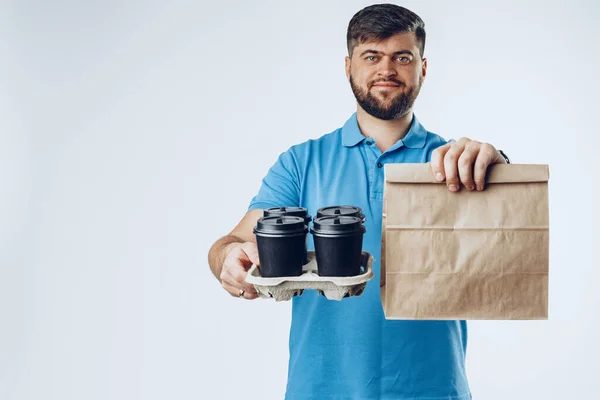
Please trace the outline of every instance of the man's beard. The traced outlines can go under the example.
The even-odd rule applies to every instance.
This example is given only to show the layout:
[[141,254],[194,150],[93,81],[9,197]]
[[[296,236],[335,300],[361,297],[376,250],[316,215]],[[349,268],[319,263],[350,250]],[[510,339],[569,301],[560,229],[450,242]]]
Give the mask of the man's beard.
[[[370,91],[375,82],[371,82],[366,92],[361,88],[356,85],[350,74],[350,85],[358,103],[366,112],[376,118],[384,120],[395,120],[400,118],[406,114],[412,107],[420,91],[422,79],[417,87],[413,86],[408,88],[408,90],[395,95],[398,96],[390,101],[388,105],[384,106],[382,101],[376,98]],[[406,88],[405,84],[393,78],[384,81],[397,83],[400,89]],[[394,94],[382,92],[383,97],[388,98]],[[383,80],[378,80],[377,83]]]

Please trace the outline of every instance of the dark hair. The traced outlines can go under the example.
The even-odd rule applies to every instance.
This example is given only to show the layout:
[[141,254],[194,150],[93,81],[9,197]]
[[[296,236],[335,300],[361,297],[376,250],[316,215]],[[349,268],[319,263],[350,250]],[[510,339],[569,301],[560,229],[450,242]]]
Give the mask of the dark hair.
[[426,37],[425,30],[425,25],[421,18],[413,12],[403,7],[392,4],[376,4],[367,7],[357,12],[352,18],[349,23],[347,33],[347,44],[349,57],[352,57],[353,50],[358,45],[367,42],[384,40],[396,34],[414,32],[416,37],[421,55],[423,58]]

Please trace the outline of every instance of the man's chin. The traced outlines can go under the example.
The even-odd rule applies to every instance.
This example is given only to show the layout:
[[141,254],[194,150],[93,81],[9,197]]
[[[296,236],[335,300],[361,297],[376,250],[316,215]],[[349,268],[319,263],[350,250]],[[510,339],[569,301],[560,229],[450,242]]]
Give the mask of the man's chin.
[[382,92],[377,92],[372,94],[372,97],[378,101],[382,106],[390,105],[397,101],[397,100],[403,96],[403,93],[395,93],[391,92],[381,91]]
[[411,108],[393,110],[393,107],[378,107],[376,110],[371,109],[372,113],[368,113],[375,117],[384,120],[397,120],[403,117]]
[[389,102],[383,103],[379,102],[377,105],[377,109],[381,112],[383,113],[387,113],[391,112],[395,105],[395,103],[393,102]]

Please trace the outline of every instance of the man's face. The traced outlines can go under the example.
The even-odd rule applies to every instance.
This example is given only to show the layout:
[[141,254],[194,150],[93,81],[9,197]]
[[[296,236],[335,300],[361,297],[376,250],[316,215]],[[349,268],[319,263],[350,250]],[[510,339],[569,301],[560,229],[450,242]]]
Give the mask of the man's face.
[[419,92],[426,73],[427,62],[425,58],[422,59],[418,48],[415,33],[407,33],[397,34],[380,42],[361,43],[354,48],[352,58],[346,57],[346,74],[358,103],[366,112],[375,117],[384,120],[394,120],[400,118],[410,111]]

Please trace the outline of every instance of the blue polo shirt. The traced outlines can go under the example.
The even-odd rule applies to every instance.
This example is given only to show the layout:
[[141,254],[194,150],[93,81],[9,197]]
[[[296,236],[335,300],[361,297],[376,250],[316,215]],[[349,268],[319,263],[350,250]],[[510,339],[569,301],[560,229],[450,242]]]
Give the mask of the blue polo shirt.
[[[427,163],[434,149],[446,143],[441,137],[425,130],[415,116],[407,135],[383,154],[371,139],[361,133],[354,113],[343,127],[321,137],[292,147],[281,155],[265,177],[258,193],[252,200],[249,209],[265,209],[271,207],[304,206],[313,217],[319,207],[338,205],[354,205],[362,208],[366,218],[363,248],[375,257],[373,268],[375,275],[362,295],[337,301],[329,300],[308,289],[301,296],[293,298],[289,348],[288,380],[285,398],[291,400],[404,399],[443,400],[471,398],[465,370],[465,356],[467,340],[466,321],[417,321],[385,319],[380,298],[379,283],[384,163]],[[308,249],[314,249],[313,240],[309,234]]]

